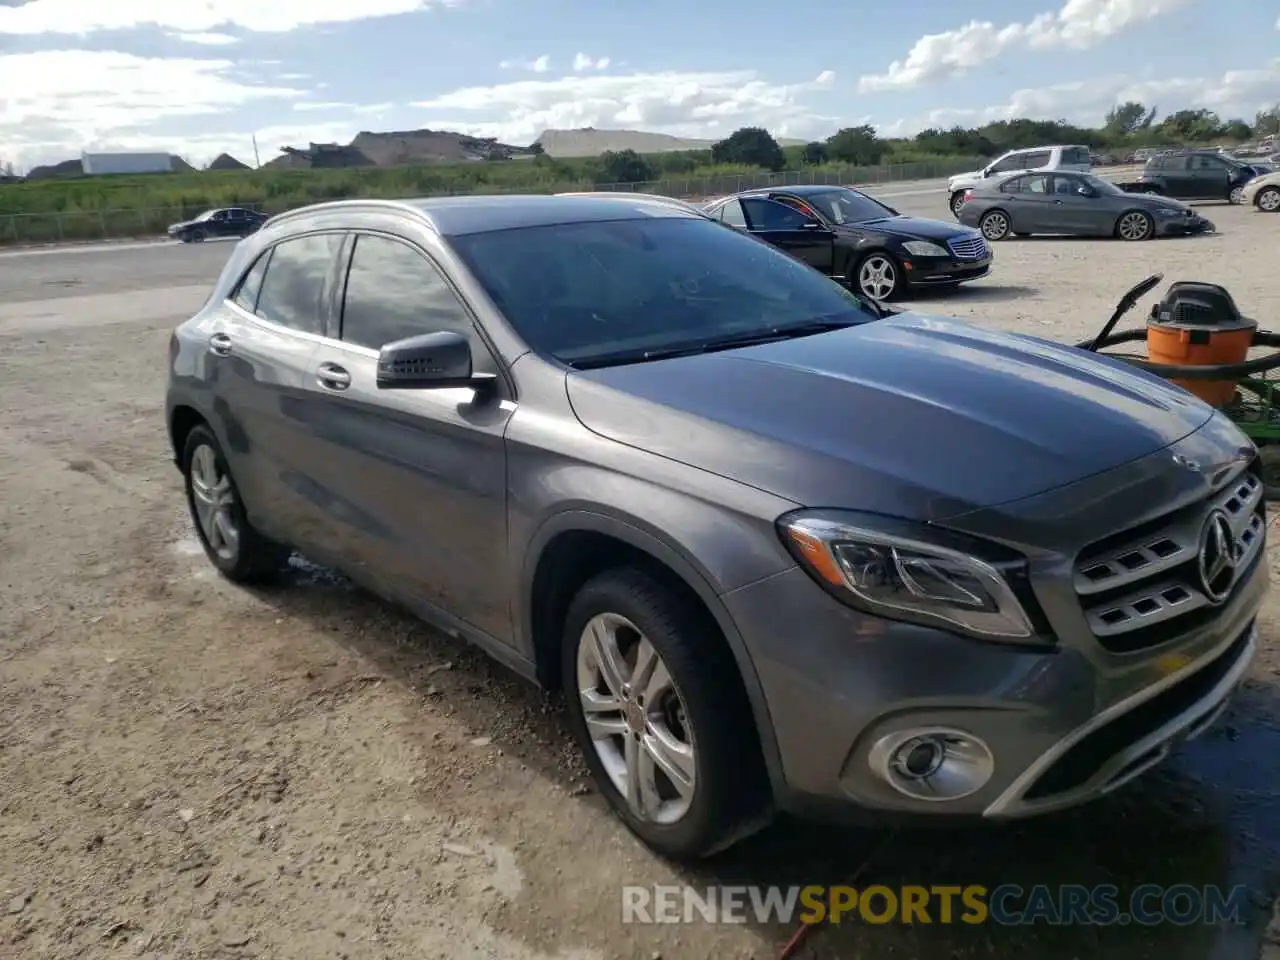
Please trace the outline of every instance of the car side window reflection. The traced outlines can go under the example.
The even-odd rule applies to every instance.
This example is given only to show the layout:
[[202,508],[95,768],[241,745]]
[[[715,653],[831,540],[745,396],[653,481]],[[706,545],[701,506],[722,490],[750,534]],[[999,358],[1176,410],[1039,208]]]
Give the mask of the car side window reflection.
[[469,313],[442,275],[423,253],[404,242],[374,235],[359,235],[356,239],[346,283],[342,313],[341,337],[343,341],[376,350],[392,342],[427,333],[447,331],[463,334],[471,341],[477,368],[489,370],[487,349],[478,338]]
[[795,209],[773,200],[761,198],[752,198],[741,201],[753,231],[785,231],[802,229],[809,218]]
[[742,229],[747,229],[747,222],[743,212],[741,201],[734,199],[725,203],[722,207],[720,213],[720,218],[725,224]]
[[282,242],[274,248],[258,298],[256,313],[264,319],[302,332],[323,334],[323,301],[326,278],[341,244],[341,234],[312,235]]
[[255,313],[263,280],[265,276],[272,251],[268,250],[261,254],[244,276],[233,298],[233,302],[249,313]]

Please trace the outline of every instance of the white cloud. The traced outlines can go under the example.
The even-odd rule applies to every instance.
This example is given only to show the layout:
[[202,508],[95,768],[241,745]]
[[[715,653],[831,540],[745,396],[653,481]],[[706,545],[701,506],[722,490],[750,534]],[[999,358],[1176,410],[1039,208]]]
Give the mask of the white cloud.
[[[529,142],[546,128],[629,128],[694,137],[720,137],[744,125],[763,125],[778,135],[800,137],[832,132],[836,118],[816,114],[803,101],[803,95],[831,87],[836,75],[825,70],[814,80],[796,84],[773,84],[761,78],[756,71],[674,72],[609,75],[571,76],[550,80],[526,80],[485,87],[465,88],[412,105],[449,116],[429,123],[516,143]],[[458,113],[467,118],[457,123]]]
[[546,54],[530,60],[512,59],[501,61],[498,66],[502,69],[515,69],[528,71],[536,73],[547,73],[551,67],[551,58]]
[[296,111],[312,112],[316,111],[349,110],[355,109],[355,105],[347,102],[329,101],[299,101],[292,104],[292,109]]
[[231,45],[240,42],[238,38],[224,33],[210,32],[197,32],[195,33],[180,33],[174,35],[180,40],[187,43],[212,46]]
[[414,12],[434,6],[455,6],[464,0],[362,0],[358,4],[347,0],[229,0],[72,0],[29,0],[20,6],[0,6],[0,34],[34,35],[39,34],[84,34],[103,30],[126,29],[150,25],[187,33],[207,32],[231,25],[254,32],[285,32],[304,26],[348,22]]
[[572,66],[574,71],[580,73],[593,70],[602,71],[608,68],[610,64],[610,58],[606,57],[595,59],[585,53],[580,52],[575,55]]
[[869,92],[911,88],[957,76],[1013,50],[1086,49],[1140,24],[1188,6],[1193,0],[1067,0],[1057,13],[1042,13],[1025,22],[1015,22],[999,27],[988,21],[971,21],[964,26],[947,32],[922,36],[903,59],[892,62],[885,73],[865,75],[859,78],[859,92]]
[[1134,101],[1161,108],[1165,113],[1183,109],[1211,109],[1226,119],[1238,117],[1251,122],[1255,113],[1280,101],[1280,59],[1264,68],[1229,71],[1219,77],[1191,77],[1150,80],[1124,76],[1112,76],[1039,88],[1016,89],[1006,103],[979,108],[945,108],[932,111],[925,116],[881,127],[880,132],[886,136],[905,136],[929,127],[946,128],[954,125],[977,126],[990,122],[1020,118],[1063,119],[1084,125],[1099,125],[1113,105],[1128,101]]
[[157,123],[178,118],[222,113],[257,100],[296,98],[305,92],[285,87],[253,85],[234,78],[232,60],[160,59],[107,51],[55,50],[0,56],[0,89],[5,92],[5,106],[0,118],[0,143],[5,144],[6,159],[20,167],[78,156],[82,149],[124,145],[135,133]]

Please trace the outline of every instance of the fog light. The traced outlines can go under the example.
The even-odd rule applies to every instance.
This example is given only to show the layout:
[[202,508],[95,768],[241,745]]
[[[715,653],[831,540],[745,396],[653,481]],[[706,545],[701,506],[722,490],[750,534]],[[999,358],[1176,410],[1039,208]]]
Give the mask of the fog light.
[[974,793],[988,782],[994,771],[994,761],[991,752],[984,742],[970,734],[950,728],[926,728],[894,732],[880,739],[871,749],[868,761],[874,772],[901,793],[914,799],[933,801],[953,801]]

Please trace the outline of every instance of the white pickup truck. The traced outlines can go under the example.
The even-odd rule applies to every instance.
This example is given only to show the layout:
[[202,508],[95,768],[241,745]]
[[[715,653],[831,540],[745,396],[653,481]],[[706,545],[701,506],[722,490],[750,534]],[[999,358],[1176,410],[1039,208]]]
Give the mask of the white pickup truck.
[[951,176],[948,183],[948,201],[953,215],[957,215],[964,201],[965,192],[981,184],[985,179],[999,175],[1010,175],[1033,170],[1060,170],[1080,172],[1089,172],[1092,168],[1090,147],[1082,145],[1036,147],[1011,151],[998,158],[983,169]]

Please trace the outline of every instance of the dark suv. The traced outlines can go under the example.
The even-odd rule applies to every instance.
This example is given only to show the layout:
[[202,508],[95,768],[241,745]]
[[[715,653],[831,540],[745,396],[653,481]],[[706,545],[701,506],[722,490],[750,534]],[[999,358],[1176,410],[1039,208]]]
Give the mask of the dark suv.
[[1223,200],[1239,204],[1243,186],[1258,173],[1254,168],[1235,159],[1210,151],[1169,151],[1152,157],[1146,162],[1142,176],[1137,181],[1124,185],[1124,189],[1134,192],[1156,193],[1180,200]]

